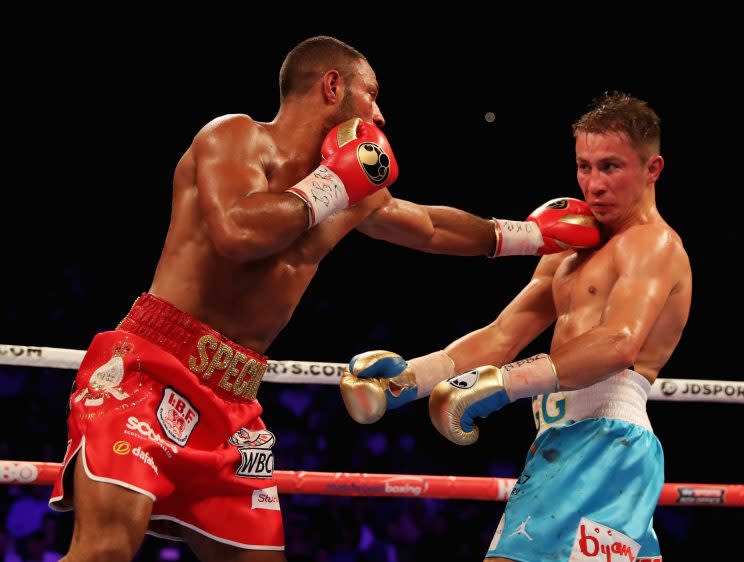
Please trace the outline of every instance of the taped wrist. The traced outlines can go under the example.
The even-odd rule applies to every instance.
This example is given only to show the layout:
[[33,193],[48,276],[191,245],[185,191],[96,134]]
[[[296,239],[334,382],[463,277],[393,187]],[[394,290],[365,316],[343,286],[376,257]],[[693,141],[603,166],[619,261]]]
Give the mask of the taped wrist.
[[455,375],[455,364],[451,357],[444,351],[440,350],[430,354],[409,360],[407,362],[414,376],[417,388],[417,399],[429,396],[437,383],[450,378]]
[[490,259],[498,256],[521,255],[538,255],[538,249],[544,245],[544,241],[539,228],[536,224],[530,221],[515,221],[493,218],[496,241],[495,249],[493,254],[489,255]]
[[313,172],[294,186],[286,190],[301,198],[308,208],[308,228],[312,227],[321,222],[337,211],[345,209],[349,206],[349,198],[345,187],[339,176],[325,166],[321,165]]
[[504,365],[500,368],[502,375],[505,389],[511,401],[527,397],[557,392],[559,388],[559,381],[556,368],[550,356],[546,354],[538,354],[522,360]]

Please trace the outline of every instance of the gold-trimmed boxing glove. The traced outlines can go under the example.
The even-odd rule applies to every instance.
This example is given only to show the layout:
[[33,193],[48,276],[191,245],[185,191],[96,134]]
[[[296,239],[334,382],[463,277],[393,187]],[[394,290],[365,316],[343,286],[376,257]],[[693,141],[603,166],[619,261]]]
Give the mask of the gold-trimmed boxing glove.
[[458,375],[436,385],[429,398],[429,412],[432,423],[439,432],[449,440],[458,445],[469,445],[476,442],[479,436],[479,430],[475,423],[475,418],[484,418],[508,404],[520,398],[541,394],[549,394],[557,391],[559,386],[558,376],[554,365],[549,355],[539,354],[519,361],[505,365],[500,368],[490,365],[482,366]]
[[359,423],[368,424],[376,422],[389,410],[399,407],[416,399],[428,396],[436,384],[454,375],[454,361],[442,350],[406,361],[398,354],[389,351],[375,350],[356,355],[351,360],[340,382],[341,394],[347,410],[353,419]]

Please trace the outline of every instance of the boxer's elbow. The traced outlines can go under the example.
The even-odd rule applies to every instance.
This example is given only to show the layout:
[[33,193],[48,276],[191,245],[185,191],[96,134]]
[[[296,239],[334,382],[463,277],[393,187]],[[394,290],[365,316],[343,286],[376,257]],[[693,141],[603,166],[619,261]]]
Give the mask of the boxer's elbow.
[[239,228],[222,228],[215,229],[210,234],[211,241],[217,253],[228,260],[239,263],[252,261],[263,258],[273,253],[271,246],[267,240],[258,232],[251,229]]
[[623,368],[634,364],[642,346],[642,341],[636,335],[630,327],[622,326],[612,331],[609,336],[610,342],[609,348],[619,368]]

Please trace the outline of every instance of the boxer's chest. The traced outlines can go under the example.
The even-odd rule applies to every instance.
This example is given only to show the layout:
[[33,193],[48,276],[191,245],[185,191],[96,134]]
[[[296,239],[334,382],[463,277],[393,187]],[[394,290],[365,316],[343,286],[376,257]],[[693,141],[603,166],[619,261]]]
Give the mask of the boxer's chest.
[[581,252],[567,258],[558,269],[554,278],[553,287],[554,301],[559,315],[578,311],[603,310],[618,277],[614,262],[612,244],[608,244],[598,250],[590,252]]

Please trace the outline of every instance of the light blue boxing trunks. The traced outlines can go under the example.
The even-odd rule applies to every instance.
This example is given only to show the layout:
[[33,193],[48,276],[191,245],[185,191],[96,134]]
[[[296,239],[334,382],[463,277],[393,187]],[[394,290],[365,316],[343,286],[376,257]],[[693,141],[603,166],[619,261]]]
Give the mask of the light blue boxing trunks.
[[538,427],[538,435],[528,454],[525,467],[514,488],[486,557],[506,557],[517,562],[568,561],[637,562],[661,562],[659,546],[652,524],[652,518],[664,481],[664,464],[662,447],[653,432],[645,410],[645,405],[650,385],[646,379],[632,370],[626,370],[585,389],[543,395],[533,398],[533,409]]

